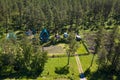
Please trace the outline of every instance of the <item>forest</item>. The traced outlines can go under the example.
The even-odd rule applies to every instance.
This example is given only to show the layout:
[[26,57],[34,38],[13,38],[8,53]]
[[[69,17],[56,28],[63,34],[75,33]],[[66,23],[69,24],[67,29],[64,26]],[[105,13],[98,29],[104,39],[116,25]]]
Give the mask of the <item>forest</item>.
[[[1,0],[0,3],[0,28],[8,30],[9,29],[20,29],[25,30],[26,28],[33,27],[36,29],[40,30],[41,28],[45,27],[49,29],[51,29],[51,31],[58,30],[58,32],[62,32],[62,28],[63,29],[67,28],[64,26],[70,25],[69,29],[68,30],[72,29],[72,28],[76,30],[83,29],[89,29],[94,30],[98,28],[98,26],[111,26],[113,24],[118,25],[120,24],[119,20],[120,22],[120,1],[118,0],[100,0],[102,1],[96,0],[66,0],[62,1],[58,0],[18,0],[20,1],[12,0]],[[106,27],[108,28],[110,27]]]
[[[98,55],[97,56],[96,62],[98,66],[97,68],[98,72],[100,70],[102,75],[102,73],[106,73],[109,75],[117,75],[116,79],[110,78],[104,80],[119,80],[120,78],[120,51],[119,53],[120,47],[120,0],[0,0],[0,54],[0,74],[1,72],[0,78],[4,78],[9,77],[11,72],[15,73],[17,73],[12,70],[17,67],[22,67],[18,69],[23,70],[22,75],[26,70],[28,76],[33,75],[31,76],[40,75],[37,73],[41,73],[44,69],[45,63],[47,63],[49,56],[47,56],[48,53],[41,50],[42,49],[38,49],[43,47],[46,43],[41,44],[41,42],[38,37],[40,32],[43,30],[41,29],[46,29],[50,32],[49,33],[52,38],[48,41],[49,45],[54,45],[52,44],[57,42],[57,43],[61,44],[61,42],[67,45],[69,49],[66,50],[66,53],[68,53],[68,65],[69,63],[69,57],[76,52],[78,47],[75,45],[78,44],[75,40],[73,40],[75,33],[80,34],[83,38],[84,39],[80,41],[83,45],[87,45],[89,51],[93,51],[88,54],[93,55],[92,60],[94,60],[94,56]],[[29,41],[24,34],[26,30],[32,29],[36,30],[37,37],[36,41],[30,42]],[[17,34],[18,38],[20,38],[14,41],[12,40],[13,41],[6,40],[6,35],[10,30],[16,32],[18,31],[22,33]],[[59,41],[54,39],[53,37],[55,34],[59,34],[60,36],[66,32],[68,32],[70,35],[67,40],[63,38],[63,39],[59,40]],[[88,76],[88,80],[98,80],[96,79],[98,78],[92,79]],[[93,64],[92,61],[90,66],[92,69]],[[87,77],[86,70],[85,72],[85,73]],[[75,79],[71,79],[69,80],[73,80]],[[7,73],[8,71],[9,75]],[[12,67],[15,66],[14,68]],[[19,73],[21,72],[16,72]]]

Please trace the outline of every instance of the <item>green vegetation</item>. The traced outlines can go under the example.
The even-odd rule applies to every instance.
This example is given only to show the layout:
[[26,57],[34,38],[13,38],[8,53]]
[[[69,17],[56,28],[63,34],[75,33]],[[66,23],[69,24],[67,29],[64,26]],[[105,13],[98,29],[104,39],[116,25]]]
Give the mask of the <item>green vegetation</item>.
[[80,44],[78,43],[79,44],[79,48],[77,50],[77,54],[87,54],[88,53],[85,48],[85,47],[81,42]]
[[47,53],[45,52],[41,52],[40,47],[38,47],[38,48],[34,46],[30,43],[27,43],[27,39],[23,42],[22,40],[22,44],[20,40],[20,42],[14,42],[11,40],[6,41],[6,40],[1,43],[0,44],[2,47],[1,46],[2,50],[0,52],[0,78],[3,79],[11,77],[12,78],[18,78],[25,77],[34,78],[38,77],[43,70],[45,62],[47,61]]
[[90,71],[93,72],[97,71],[98,65],[96,62],[97,60],[97,55],[95,56],[92,67],[90,67],[93,55],[91,54],[87,55],[83,55],[79,57],[83,68],[83,71],[85,71],[90,68]]
[[10,29],[15,30],[21,29],[24,30],[28,28],[34,28],[38,30],[40,30],[44,27],[48,28],[50,31],[50,33],[54,33],[53,34],[58,32],[60,33],[64,33],[61,31],[64,31],[68,29],[68,31],[71,31],[71,29],[78,32],[80,29],[84,29],[85,30],[90,29],[91,31],[96,30],[99,26],[104,25],[106,29],[112,29],[114,24],[119,26],[120,22],[120,14],[119,16],[120,10],[120,1],[118,0],[99,0],[101,1],[96,0],[90,1],[92,0],[74,0],[76,1],[70,0],[66,0],[62,1],[56,0],[52,1],[54,0],[18,0],[20,1],[12,0],[8,0],[10,1],[5,0],[1,0],[0,3],[1,7],[0,8],[0,27],[1,31],[0,34],[2,34]]
[[61,79],[69,79],[78,80],[79,79],[79,75],[77,65],[74,57],[71,57],[70,60],[69,69],[69,73],[67,74],[59,74],[55,73],[55,68],[63,67],[66,66],[67,62],[67,58],[65,57],[61,57],[59,58],[49,58],[48,61],[45,66],[44,70],[41,75],[42,77],[42,79],[46,80]]
[[[90,80],[120,80],[120,35],[120,0],[0,0],[0,79],[12,78],[18,79],[22,78],[29,79],[45,79],[49,80],[58,79],[70,79],[77,80],[79,79],[79,75],[75,59],[70,55],[74,56],[78,53],[86,77]],[[39,39],[40,33],[44,27],[48,30],[48,32],[50,35],[50,39],[45,43]],[[8,33],[15,33],[14,38],[10,39]],[[49,48],[48,53],[44,51],[44,47]],[[79,43],[77,40],[76,35],[81,37]],[[68,34],[68,37],[63,37],[64,32]],[[28,34],[28,30],[32,33]],[[53,49],[50,49],[52,45]],[[58,46],[56,48],[53,46]],[[58,45],[60,44],[61,48]]]

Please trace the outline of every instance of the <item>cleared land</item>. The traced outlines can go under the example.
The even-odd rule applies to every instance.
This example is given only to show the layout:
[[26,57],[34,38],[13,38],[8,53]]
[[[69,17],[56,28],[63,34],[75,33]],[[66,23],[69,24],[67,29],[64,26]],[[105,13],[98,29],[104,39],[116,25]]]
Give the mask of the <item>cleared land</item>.
[[62,74],[59,74],[55,73],[55,69],[57,68],[61,68],[65,66],[66,66],[67,62],[67,57],[63,57],[65,58],[61,57],[59,58],[49,58],[48,61],[45,66],[44,70],[41,75],[42,78],[38,78],[38,79],[43,80],[68,80],[72,79],[75,80],[79,80],[79,74],[78,69],[75,58],[73,57],[70,58],[70,62],[69,71],[66,75],[66,73]]

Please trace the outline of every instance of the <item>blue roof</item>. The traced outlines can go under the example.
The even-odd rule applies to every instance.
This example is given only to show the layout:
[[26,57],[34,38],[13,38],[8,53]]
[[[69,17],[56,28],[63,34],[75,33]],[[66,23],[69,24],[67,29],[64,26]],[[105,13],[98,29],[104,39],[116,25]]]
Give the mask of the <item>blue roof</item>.
[[49,34],[47,30],[45,29],[44,28],[40,34],[40,40],[43,42],[47,42],[49,39]]

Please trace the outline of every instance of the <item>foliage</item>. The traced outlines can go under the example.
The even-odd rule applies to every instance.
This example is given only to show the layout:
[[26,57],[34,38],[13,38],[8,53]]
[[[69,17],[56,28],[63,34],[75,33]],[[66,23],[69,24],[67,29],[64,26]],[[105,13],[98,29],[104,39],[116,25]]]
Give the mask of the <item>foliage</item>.
[[[119,25],[120,23],[119,17],[120,17],[119,12],[120,14],[120,1],[118,0],[99,0],[101,1],[96,0],[90,1],[92,0],[74,0],[76,1],[68,0],[61,1],[57,0],[53,1],[54,0],[26,0],[18,0],[20,1],[12,0],[7,1],[5,0],[1,0],[0,3],[0,27],[5,28],[6,32],[8,29],[12,29],[16,30],[20,29],[24,30],[28,28],[34,28],[37,30],[39,30],[45,27],[49,29],[50,29],[50,33],[53,33],[58,31],[60,34],[64,32],[61,31],[66,29],[78,31],[80,28],[84,29],[89,29],[94,30],[99,27],[97,26],[104,25],[108,25],[115,24]],[[69,24],[69,28],[67,28],[64,26],[68,26]]]
[[[13,31],[19,30],[22,32],[27,29],[29,28],[33,28],[37,31],[41,30],[43,28],[47,28],[52,35],[57,33],[60,35],[64,33],[65,32],[70,32],[69,37],[65,39],[59,41],[69,43],[68,46],[69,46],[67,50],[68,56],[68,65],[69,63],[70,55],[75,53],[77,49],[77,43],[74,39],[74,35],[72,31],[78,32],[81,30],[79,29],[88,30],[88,28],[91,32],[86,35],[85,38],[87,37],[86,43],[92,50],[98,57],[97,61],[99,70],[100,69],[104,69],[105,71],[112,72],[116,72],[120,71],[120,55],[119,51],[120,49],[120,45],[119,28],[118,28],[120,24],[120,0],[63,0],[65,1],[57,0],[6,0],[0,0],[0,40],[0,68],[1,76],[8,75],[12,72],[13,73],[25,73],[25,72],[33,74],[41,73],[43,69],[45,63],[47,59],[46,52],[41,52],[41,51],[38,45],[40,41],[36,39],[36,42],[32,41],[33,42],[28,43],[29,41],[25,39],[21,41],[21,39],[23,35],[18,34],[18,37],[20,41],[8,41],[4,40],[5,32],[8,32],[8,30],[15,30]],[[55,43],[55,37],[51,40]],[[109,66],[109,70],[107,69]]]
[[68,40],[69,42],[68,46],[68,50],[67,48],[66,50],[68,57],[68,61],[67,65],[69,65],[69,61],[70,57],[71,54],[75,54],[76,50],[77,52],[78,45],[76,40],[74,39],[75,35],[72,31],[69,35]]
[[[99,69],[103,68],[104,70],[105,71],[110,72],[110,73],[114,71],[117,71],[117,73],[120,69],[119,65],[120,57],[118,50],[119,52],[119,41],[115,41],[120,39],[119,38],[118,35],[119,35],[118,31],[119,33],[119,27],[115,25],[114,26],[112,30],[108,30],[104,29],[104,27],[99,28],[97,33],[96,34],[97,36],[95,42],[95,46],[96,44],[95,48],[95,52],[98,56],[98,65],[99,63],[98,68]],[[110,68],[108,71],[107,67],[110,66]]]
[[0,63],[1,63],[0,67],[1,71],[0,70],[1,74],[0,76],[2,77],[3,76],[9,76],[6,74],[12,75],[14,73],[19,74],[17,73],[25,74],[26,77],[27,75],[30,76],[30,75],[33,76],[37,76],[35,77],[39,76],[39,74],[43,71],[45,62],[47,61],[47,53],[45,52],[41,52],[40,47],[33,46],[32,43],[28,43],[26,39],[26,41],[22,42],[24,41],[16,42],[15,44],[11,42],[5,41],[4,40],[5,44],[1,44],[2,46],[2,50],[0,54]]
[[[88,79],[92,80],[101,79],[105,80],[109,78],[115,80],[119,80],[119,72],[120,68],[119,63],[120,59],[119,50],[119,43],[120,45],[119,40],[119,26],[114,25],[113,27],[112,25],[112,29],[106,29],[103,27],[102,26],[97,29],[98,30],[93,32],[88,31],[90,32],[85,32],[85,39],[88,46],[88,47],[92,47],[92,49],[95,54],[93,55],[93,59],[91,55],[80,56],[80,58],[83,68],[84,69],[86,70],[85,73],[88,78]],[[94,64],[90,67],[90,63]],[[106,76],[109,74],[111,76]],[[88,59],[91,58],[92,60]],[[118,73],[117,75],[115,74]],[[94,62],[95,61],[97,62]],[[98,77],[95,77],[96,76]],[[117,78],[114,78],[115,77]]]
[[77,42],[75,39],[75,35],[72,31],[69,35],[68,40],[69,42],[68,47],[69,45],[68,52],[71,52],[69,53],[74,54],[76,51],[78,47]]

